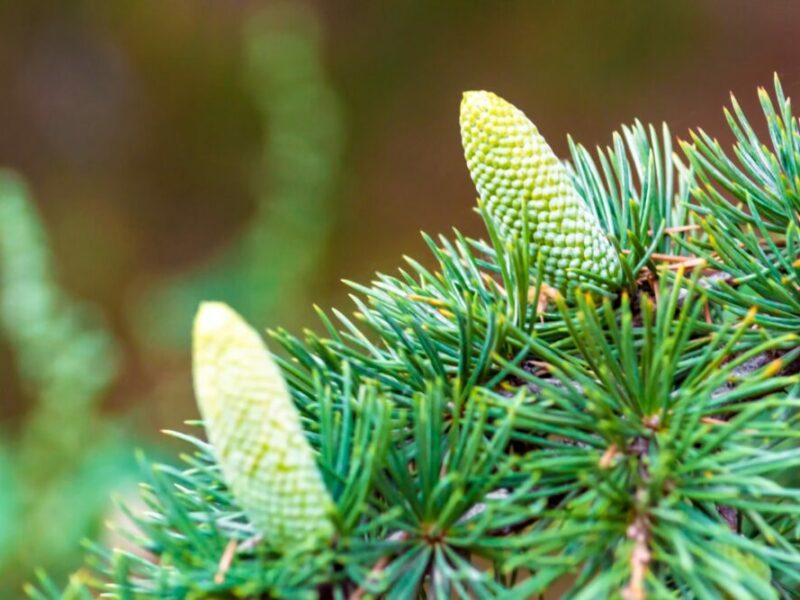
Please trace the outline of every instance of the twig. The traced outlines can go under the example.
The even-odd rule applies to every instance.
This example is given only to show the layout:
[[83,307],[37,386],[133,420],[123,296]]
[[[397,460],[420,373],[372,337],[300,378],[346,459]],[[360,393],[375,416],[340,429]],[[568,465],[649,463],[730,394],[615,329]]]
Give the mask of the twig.
[[528,302],[535,302],[536,312],[539,316],[540,321],[544,322],[544,313],[551,301],[557,300],[561,295],[556,289],[541,281],[538,296],[537,298],[535,287],[530,287],[528,291]]
[[[696,260],[696,257],[677,255],[665,254],[657,253],[653,253],[649,255],[652,259],[664,262],[676,263],[680,263],[682,264],[691,261]],[[623,249],[622,253],[627,255],[631,253],[631,251],[627,249]]]
[[231,565],[237,549],[238,544],[237,540],[232,539],[228,543],[220,560],[218,568],[213,580],[217,584],[222,584]]
[[[664,231],[665,234],[681,233],[691,231],[695,231],[701,229],[701,226],[696,224],[691,224],[689,225],[677,226],[665,228]],[[651,235],[655,233],[652,229],[647,232]]]
[[635,542],[630,556],[631,576],[627,585],[622,594],[624,600],[646,600],[645,578],[652,556],[649,548],[650,524],[646,516],[638,515],[627,529],[627,537]]
[[619,451],[618,447],[616,443],[612,443],[607,449],[602,456],[599,462],[600,469],[606,469],[611,466],[614,459],[619,455]]

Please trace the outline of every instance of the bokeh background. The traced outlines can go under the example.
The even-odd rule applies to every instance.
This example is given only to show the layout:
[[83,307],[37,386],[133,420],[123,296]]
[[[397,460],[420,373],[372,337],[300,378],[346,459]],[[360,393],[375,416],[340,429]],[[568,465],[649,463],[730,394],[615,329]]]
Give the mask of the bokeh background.
[[405,253],[427,259],[419,231],[446,233],[453,227],[481,236],[481,225],[472,211],[474,192],[462,161],[457,119],[461,90],[485,87],[501,94],[530,115],[560,155],[566,155],[566,133],[587,145],[608,144],[612,130],[637,117],[648,123],[666,121],[679,138],[698,125],[729,143],[721,108],[732,90],[749,113],[757,112],[756,85],[768,85],[777,71],[789,96],[800,97],[800,67],[796,39],[800,5],[789,0],[547,1],[530,2],[451,0],[278,2],[231,0],[8,1],[0,3],[0,168],[0,194],[0,597],[13,597],[38,564],[60,577],[80,565],[79,539],[100,535],[100,522],[115,519],[108,497],[134,498],[137,473],[133,447],[170,457],[175,447],[159,431],[195,417],[188,361],[191,317],[200,298],[227,300],[259,327],[315,327],[313,306],[347,306],[347,289],[339,279],[368,280],[375,270],[393,270]]

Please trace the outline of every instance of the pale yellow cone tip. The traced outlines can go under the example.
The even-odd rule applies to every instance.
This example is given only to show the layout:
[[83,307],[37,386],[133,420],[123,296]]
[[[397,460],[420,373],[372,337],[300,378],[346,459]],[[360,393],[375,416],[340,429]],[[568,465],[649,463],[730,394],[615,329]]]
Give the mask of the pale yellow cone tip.
[[473,105],[490,105],[499,102],[507,103],[508,102],[495,93],[487,90],[469,90],[462,93],[462,102]]
[[491,92],[482,90],[469,90],[462,93],[462,104],[470,105],[488,104],[490,101],[490,97],[495,95]]
[[242,318],[229,306],[222,302],[210,302],[206,301],[201,303],[197,312],[194,323],[194,334],[206,334],[220,329],[230,325],[233,321],[238,321]]
[[503,100],[491,92],[482,90],[475,90],[473,91],[467,91],[463,92],[460,108],[461,116],[463,117],[468,114],[480,111],[490,107],[498,101]]
[[503,105],[512,106],[508,101],[493,92],[484,90],[472,90],[463,92],[462,96],[461,109],[462,113],[466,111],[471,111],[482,110]]

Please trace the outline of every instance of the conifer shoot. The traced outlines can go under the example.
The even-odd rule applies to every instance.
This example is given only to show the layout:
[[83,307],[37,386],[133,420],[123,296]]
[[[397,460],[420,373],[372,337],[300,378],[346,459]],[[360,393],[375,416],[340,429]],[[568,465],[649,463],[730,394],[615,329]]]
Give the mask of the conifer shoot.
[[215,301],[201,304],[195,320],[193,335],[193,374],[196,397],[209,439],[215,450],[224,480],[249,520],[271,546],[281,549],[312,537],[330,538],[334,532],[330,516],[333,504],[316,464],[313,452],[303,432],[298,411],[293,403],[281,372],[258,333],[227,305]]
[[531,252],[535,260],[541,253],[545,282],[563,293],[572,290],[578,282],[590,280],[597,285],[614,290],[619,287],[622,273],[618,255],[594,216],[579,196],[565,168],[534,125],[519,109],[493,93],[485,91],[464,92],[460,114],[460,127],[467,165],[482,202],[500,235],[505,238],[518,238],[523,236],[525,216]]

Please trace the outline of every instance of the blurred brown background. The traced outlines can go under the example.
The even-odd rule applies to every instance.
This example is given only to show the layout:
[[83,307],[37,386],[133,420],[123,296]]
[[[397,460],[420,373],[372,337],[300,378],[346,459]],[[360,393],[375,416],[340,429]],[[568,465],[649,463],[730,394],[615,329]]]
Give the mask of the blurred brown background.
[[[267,314],[249,315],[260,326],[315,326],[311,304],[348,306],[342,278],[366,281],[375,270],[394,270],[403,254],[427,256],[418,232],[447,233],[453,226],[481,236],[481,225],[472,212],[474,193],[461,157],[457,110],[462,90],[486,87],[522,107],[563,157],[567,132],[586,145],[606,144],[613,129],[637,117],[647,122],[667,122],[678,137],[698,125],[729,142],[721,110],[732,90],[757,123],[756,85],[771,85],[772,72],[778,72],[788,96],[800,96],[800,68],[796,35],[800,4],[787,0],[730,0],[583,2],[372,1],[323,0],[306,4],[317,23],[322,74],[339,107],[341,156],[330,189],[330,211],[295,217],[296,228],[327,218],[328,228],[309,270],[301,272],[302,294],[280,286]],[[170,325],[157,300],[142,310],[153,290],[198,270],[237,238],[269,203],[272,172],[263,149],[280,120],[265,121],[254,86],[245,51],[248,27],[272,3],[238,0],[117,0],[102,2],[32,0],[0,3],[0,163],[26,178],[52,243],[60,282],[74,296],[100,305],[122,350],[122,371],[102,404],[104,412],[124,418],[142,440],[195,415],[189,380],[188,341],[162,345],[151,333]],[[23,423],[29,403],[15,368],[13,348],[0,337],[0,424],[11,433]],[[258,257],[266,270],[303,248],[284,244],[278,252]],[[192,314],[186,303],[179,325]]]

